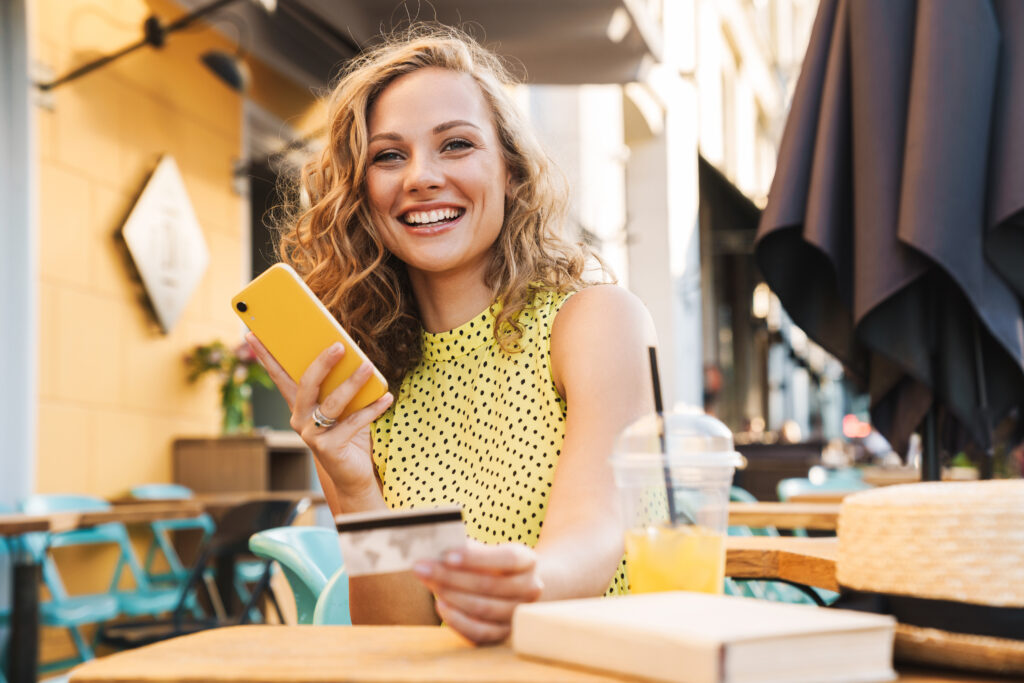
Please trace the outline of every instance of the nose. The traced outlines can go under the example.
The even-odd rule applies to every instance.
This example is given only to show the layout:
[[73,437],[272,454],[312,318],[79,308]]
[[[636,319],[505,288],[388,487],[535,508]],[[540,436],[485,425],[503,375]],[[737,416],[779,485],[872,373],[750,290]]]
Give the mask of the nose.
[[437,159],[428,154],[414,154],[409,159],[404,180],[404,189],[408,192],[419,192],[440,189],[444,184],[444,176]]

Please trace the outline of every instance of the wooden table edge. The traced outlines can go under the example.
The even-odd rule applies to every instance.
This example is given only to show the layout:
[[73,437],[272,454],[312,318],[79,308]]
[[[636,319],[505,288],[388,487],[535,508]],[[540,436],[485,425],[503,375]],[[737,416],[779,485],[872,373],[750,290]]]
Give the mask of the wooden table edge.
[[[838,591],[835,556],[838,549],[837,540],[833,538],[823,539],[791,539],[787,537],[727,537],[725,576],[743,579],[779,579],[834,591]],[[788,543],[794,547],[790,548],[783,547]],[[808,552],[799,552],[802,547]]]
[[[507,641],[500,645],[475,648],[441,633],[442,627],[420,626],[373,627],[361,626],[287,626],[245,625],[205,631],[133,650],[128,650],[99,658],[79,665],[70,671],[69,683],[97,683],[101,681],[115,681],[119,683],[143,683],[148,680],[158,680],[165,683],[201,680],[198,675],[174,678],[165,671],[150,679],[138,673],[139,662],[150,658],[148,650],[155,648],[177,648],[191,640],[204,640],[218,637],[215,633],[248,632],[247,640],[259,639],[251,635],[257,630],[282,629],[282,640],[288,640],[284,630],[291,632],[313,630],[317,631],[355,629],[363,631],[389,629],[396,633],[418,631],[426,635],[430,645],[425,651],[413,653],[414,657],[446,659],[466,650],[484,656],[487,652],[500,654],[499,660],[505,656],[552,667],[579,681],[641,681],[636,678],[553,662],[549,660],[516,655]],[[987,674],[937,669],[898,662],[895,682],[918,683],[1001,683],[1007,679]],[[284,683],[302,680],[302,666],[292,663],[292,677],[263,677],[258,680]],[[118,661],[121,657],[133,662],[127,671],[118,672]],[[220,675],[203,680],[231,681],[230,675]],[[400,680],[408,683],[416,679],[404,675]],[[404,655],[397,650],[394,655],[397,659]],[[510,676],[509,681],[524,679]],[[451,641],[442,643],[438,646],[438,640]],[[380,654],[379,642],[375,652]],[[370,680],[363,677],[358,680]]]

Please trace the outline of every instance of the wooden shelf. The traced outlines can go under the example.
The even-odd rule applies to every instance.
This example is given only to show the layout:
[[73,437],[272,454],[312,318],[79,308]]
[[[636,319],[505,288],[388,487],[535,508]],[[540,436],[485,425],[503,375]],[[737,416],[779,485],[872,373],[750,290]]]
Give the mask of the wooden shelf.
[[228,436],[212,438],[178,438],[173,443],[174,481],[188,487],[197,493],[215,493],[239,491],[289,491],[309,489],[312,477],[312,455],[296,433],[282,431],[266,431],[243,436]]

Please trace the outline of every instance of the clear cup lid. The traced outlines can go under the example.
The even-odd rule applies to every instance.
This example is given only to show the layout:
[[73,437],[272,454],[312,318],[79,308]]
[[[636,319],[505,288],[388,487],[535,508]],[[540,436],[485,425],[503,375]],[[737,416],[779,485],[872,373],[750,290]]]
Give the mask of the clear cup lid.
[[660,460],[662,453],[667,450],[669,465],[728,467],[737,467],[742,461],[742,456],[734,450],[732,434],[726,425],[716,418],[701,412],[688,412],[672,411],[660,417],[652,414],[640,418],[625,429],[617,441],[613,459],[621,465],[626,460],[639,463],[656,458]]

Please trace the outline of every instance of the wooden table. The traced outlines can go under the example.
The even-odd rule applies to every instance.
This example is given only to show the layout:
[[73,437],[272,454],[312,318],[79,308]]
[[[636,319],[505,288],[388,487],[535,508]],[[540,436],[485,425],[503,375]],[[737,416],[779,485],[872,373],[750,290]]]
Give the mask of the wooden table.
[[790,497],[788,502],[792,504],[798,503],[805,504],[838,504],[842,502],[845,497],[864,489],[848,490],[820,491],[797,494]]
[[762,536],[744,537],[731,537],[726,538],[726,576],[744,579],[777,579],[837,591],[836,570],[836,559],[838,551],[838,538],[807,538]]
[[[71,683],[127,682],[140,683],[180,683],[185,681],[291,683],[296,682],[399,683],[608,683],[633,679],[604,676],[597,673],[518,658],[508,645],[475,648],[445,627],[295,626],[257,626],[231,627],[207,631],[94,660],[72,670]],[[900,683],[994,683],[997,679],[917,670],[900,673]]]
[[32,532],[44,532],[50,530],[50,520],[48,516],[36,515],[8,514],[0,514],[0,536],[15,536]]
[[12,683],[35,682],[38,656],[39,600],[40,567],[36,558],[23,547],[18,538],[24,534],[36,532],[54,533],[90,527],[112,522],[129,524],[196,516],[202,512],[202,506],[197,503],[182,506],[179,501],[149,501],[142,503],[114,506],[108,510],[80,511],[65,511],[49,514],[0,514],[0,535],[10,537],[14,552],[11,603],[11,622],[10,653],[8,661],[8,678]]
[[190,518],[200,515],[203,511],[203,506],[198,503],[190,501],[145,501],[132,504],[113,506],[107,510],[54,513],[47,515],[50,519],[50,532],[54,533],[96,526],[107,523],[138,524],[161,520]]
[[783,529],[806,529],[834,531],[837,527],[840,505],[836,503],[818,503],[768,502],[744,503],[735,502],[729,504],[729,524],[757,528],[770,526]]
[[298,501],[306,498],[314,505],[326,505],[326,499],[322,491],[306,490],[282,490],[278,491],[259,491],[208,493],[197,493],[189,500],[197,502],[209,511],[220,510],[245,503],[282,500],[289,501]]
[[200,512],[218,512],[234,506],[246,503],[281,500],[296,501],[307,499],[314,505],[326,505],[326,499],[322,491],[306,490],[282,490],[278,491],[240,491],[209,493],[197,493],[192,498],[164,499],[158,500],[127,497],[114,498],[108,501],[117,509],[159,503],[170,507],[179,506],[190,510],[199,507]]
[[[876,466],[863,467],[862,474],[863,481],[874,486],[882,486],[917,483],[921,482],[921,471],[915,468],[902,467],[892,468]],[[942,468],[941,475],[941,481],[973,481],[979,478],[979,472],[973,467],[956,467],[952,468]]]

